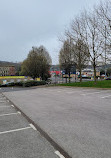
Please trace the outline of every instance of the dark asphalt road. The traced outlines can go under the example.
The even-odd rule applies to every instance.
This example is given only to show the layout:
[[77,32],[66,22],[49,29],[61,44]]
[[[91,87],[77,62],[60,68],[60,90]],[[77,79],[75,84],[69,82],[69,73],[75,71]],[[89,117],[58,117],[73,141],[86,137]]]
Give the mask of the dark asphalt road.
[[76,158],[111,158],[111,90],[90,89],[84,88],[68,88],[53,87],[49,88],[39,88],[30,90],[20,91],[9,92],[3,93],[38,125],[54,139],[71,157]]

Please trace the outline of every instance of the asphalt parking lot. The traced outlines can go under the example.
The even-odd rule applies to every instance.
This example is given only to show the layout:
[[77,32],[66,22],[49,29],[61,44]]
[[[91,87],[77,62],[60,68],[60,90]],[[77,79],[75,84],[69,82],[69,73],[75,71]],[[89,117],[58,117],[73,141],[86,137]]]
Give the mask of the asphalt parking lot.
[[14,105],[9,102],[5,97],[5,96],[0,93],[0,158],[47,158],[51,157],[58,158],[55,152],[57,152],[45,138],[41,136],[41,135],[36,129],[27,119],[23,117],[21,113],[15,109]]
[[29,90],[19,91],[5,92],[4,94],[22,111],[29,117],[42,129],[56,142],[64,150],[73,158],[111,158],[111,90],[105,89],[107,90],[100,89],[78,88],[53,87],[52,87],[48,88],[38,88]]

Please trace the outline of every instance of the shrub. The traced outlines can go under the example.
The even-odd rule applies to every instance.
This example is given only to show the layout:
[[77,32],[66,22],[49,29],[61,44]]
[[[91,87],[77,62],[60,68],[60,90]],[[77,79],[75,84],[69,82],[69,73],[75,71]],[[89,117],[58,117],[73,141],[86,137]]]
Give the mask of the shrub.
[[15,83],[13,82],[8,82],[5,84],[0,85],[2,87],[15,86]]
[[46,81],[24,81],[16,83],[17,86],[29,87],[33,86],[44,85],[46,84]]
[[34,86],[45,85],[46,83],[46,81],[42,80],[44,81],[36,81],[32,80],[34,81],[25,81],[15,82],[17,83],[12,82],[2,85],[0,83],[0,87],[5,87],[12,86],[16,86],[29,87]]
[[15,85],[18,86],[23,86],[23,82],[21,80],[20,82],[16,82]]
[[6,85],[8,86],[15,86],[15,83],[13,82],[11,82]]

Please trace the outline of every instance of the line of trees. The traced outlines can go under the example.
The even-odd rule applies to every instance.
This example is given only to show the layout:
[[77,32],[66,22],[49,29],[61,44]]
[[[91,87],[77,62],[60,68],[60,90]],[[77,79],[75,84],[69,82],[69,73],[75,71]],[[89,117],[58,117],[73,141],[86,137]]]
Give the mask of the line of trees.
[[110,0],[105,2],[101,2],[98,6],[94,7],[92,11],[90,12],[86,11],[86,10],[83,12],[73,20],[71,24],[69,29],[65,31],[65,39],[61,42],[63,42],[63,45],[59,53],[59,60],[60,66],[64,69],[68,68],[68,72],[72,64],[75,64],[77,68],[80,73],[80,81],[82,81],[81,72],[84,67],[90,62],[92,64],[94,71],[94,79],[96,83],[96,72],[97,62],[100,60],[104,60],[105,64],[107,59],[108,61],[110,54],[111,56],[111,4]]
[[63,47],[61,49],[59,55],[59,60],[60,68],[65,70],[65,73],[68,74],[69,78],[69,83],[70,81],[70,74],[72,66],[74,66],[74,64],[79,71],[80,73],[80,82],[82,81],[81,72],[82,74],[82,69],[86,67],[84,66],[87,65],[90,56],[89,55],[89,50],[86,44],[81,40],[80,39],[74,44],[71,40],[67,39],[68,40],[64,41]]

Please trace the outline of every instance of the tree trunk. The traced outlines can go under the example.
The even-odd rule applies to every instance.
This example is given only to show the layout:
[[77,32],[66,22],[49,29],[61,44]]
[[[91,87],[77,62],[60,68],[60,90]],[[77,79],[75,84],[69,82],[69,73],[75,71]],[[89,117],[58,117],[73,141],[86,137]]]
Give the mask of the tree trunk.
[[67,82],[67,76],[66,78],[66,84]]
[[70,82],[70,70],[69,72],[69,84]]
[[96,65],[94,60],[94,66],[93,64],[94,72],[94,81],[96,85]]
[[82,73],[80,68],[80,82],[82,82]]

